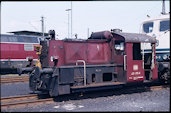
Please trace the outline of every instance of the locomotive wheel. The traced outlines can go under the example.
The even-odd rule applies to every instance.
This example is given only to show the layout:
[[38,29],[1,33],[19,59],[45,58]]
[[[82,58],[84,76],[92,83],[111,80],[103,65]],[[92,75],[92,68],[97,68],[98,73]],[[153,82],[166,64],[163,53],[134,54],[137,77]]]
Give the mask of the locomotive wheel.
[[40,77],[41,73],[40,72],[40,68],[39,67],[35,67],[34,71],[30,74],[29,81],[29,85],[31,90],[33,91],[37,90],[37,87],[40,82]]

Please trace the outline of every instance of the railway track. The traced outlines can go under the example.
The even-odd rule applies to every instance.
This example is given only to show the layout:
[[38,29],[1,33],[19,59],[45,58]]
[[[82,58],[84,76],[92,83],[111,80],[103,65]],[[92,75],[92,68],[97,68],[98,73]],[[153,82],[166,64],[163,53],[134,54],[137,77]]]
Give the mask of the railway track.
[[7,97],[1,98],[1,109],[9,109],[19,107],[24,107],[33,106],[39,104],[45,104],[53,102],[53,98],[48,97],[46,94],[36,95],[38,94],[30,94],[32,95],[27,95],[17,96]]
[[1,84],[8,83],[22,82],[28,82],[29,80],[29,76],[18,76],[14,77],[1,77]]
[[[45,94],[31,94],[29,95],[15,96],[11,97],[7,97],[1,98],[1,109],[9,109],[19,107],[28,107],[40,104],[45,104],[52,103],[54,102],[54,98],[49,97],[49,95]],[[145,89],[148,90],[158,90],[166,88],[170,88],[170,85],[162,85],[158,86],[149,86],[147,87],[146,85]],[[132,88],[128,89],[130,88],[121,89],[121,90],[128,91],[128,90],[131,91],[144,90],[144,87],[135,87],[137,88]],[[121,91],[119,90],[118,90],[119,93]]]

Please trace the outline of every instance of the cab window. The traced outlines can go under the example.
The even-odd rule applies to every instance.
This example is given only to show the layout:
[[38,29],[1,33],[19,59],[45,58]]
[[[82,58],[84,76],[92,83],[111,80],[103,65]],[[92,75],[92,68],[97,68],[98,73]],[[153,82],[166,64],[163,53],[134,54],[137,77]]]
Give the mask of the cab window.
[[149,33],[153,31],[153,22],[149,22],[144,24],[143,25],[143,30],[145,33]]
[[115,49],[118,50],[123,51],[124,49],[124,43],[122,42],[115,42]]
[[160,31],[162,32],[163,31],[170,30],[170,21],[168,20],[164,20],[166,21],[160,21]]
[[133,60],[142,60],[141,50],[141,46],[140,43],[133,43]]
[[2,35],[0,35],[0,42],[9,42],[8,36]]
[[18,42],[17,37],[13,36],[9,36],[9,42]]
[[116,55],[123,55],[124,53],[124,42],[116,41],[115,42],[115,51]]

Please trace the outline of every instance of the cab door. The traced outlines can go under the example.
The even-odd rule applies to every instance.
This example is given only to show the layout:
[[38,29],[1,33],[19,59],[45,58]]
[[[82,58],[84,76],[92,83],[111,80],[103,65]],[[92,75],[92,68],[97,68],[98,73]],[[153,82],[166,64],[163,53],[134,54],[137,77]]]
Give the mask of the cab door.
[[132,43],[128,42],[130,43],[126,43],[126,55],[124,55],[124,70],[127,76],[127,82],[130,82],[143,81],[145,77],[144,76],[143,62],[142,58],[141,51],[140,43]]

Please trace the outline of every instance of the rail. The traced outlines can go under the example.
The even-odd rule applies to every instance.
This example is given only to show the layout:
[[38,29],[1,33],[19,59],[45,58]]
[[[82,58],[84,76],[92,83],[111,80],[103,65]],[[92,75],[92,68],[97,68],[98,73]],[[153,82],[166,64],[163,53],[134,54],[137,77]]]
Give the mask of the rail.
[[[14,108],[18,107],[29,106],[37,104],[41,104],[53,102],[53,98],[47,98],[39,99],[39,96],[36,94],[32,94],[28,95],[17,96],[9,97],[2,97],[1,100],[1,109],[7,109]],[[41,95],[42,97],[46,95],[44,94]]]
[[1,77],[1,84],[8,83],[22,82],[28,82],[29,80],[29,76],[18,76],[14,77]]

